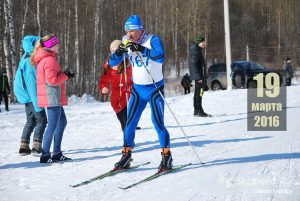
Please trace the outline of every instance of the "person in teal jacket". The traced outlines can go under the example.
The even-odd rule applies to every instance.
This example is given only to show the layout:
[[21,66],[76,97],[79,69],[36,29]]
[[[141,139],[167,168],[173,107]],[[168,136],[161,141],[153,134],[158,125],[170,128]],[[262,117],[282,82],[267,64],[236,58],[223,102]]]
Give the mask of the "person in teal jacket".
[[[24,50],[24,54],[21,59],[16,74],[14,82],[14,92],[17,99],[20,104],[25,104],[25,109],[27,121],[25,125],[23,130],[19,152],[20,155],[27,155],[31,154],[36,155],[40,155],[43,136],[45,129],[47,125],[47,117],[44,108],[39,108],[38,105],[37,96],[36,73],[36,66],[31,66],[30,61],[30,56],[34,48],[36,43],[40,38],[36,36],[25,36],[22,41],[22,46]],[[29,146],[31,133],[34,131],[33,144],[32,151]]]

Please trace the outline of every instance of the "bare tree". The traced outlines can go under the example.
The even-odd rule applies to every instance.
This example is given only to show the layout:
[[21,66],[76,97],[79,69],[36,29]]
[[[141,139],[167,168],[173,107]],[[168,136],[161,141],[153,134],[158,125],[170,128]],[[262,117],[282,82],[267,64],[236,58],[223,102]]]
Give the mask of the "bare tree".
[[[23,19],[22,25],[21,38],[21,42],[24,37],[25,29],[27,21],[28,5],[28,0],[25,0],[25,5]],[[23,51],[22,44],[20,44],[20,59],[22,56]]]
[[[99,36],[99,30],[100,12],[100,0],[96,0],[96,5],[95,18],[94,22],[95,20],[94,38],[94,42],[93,59],[93,83],[97,83],[97,77],[98,79],[97,72],[97,59],[98,53],[97,55],[98,47],[97,49],[99,42],[98,40]],[[95,94],[97,87],[97,85],[94,85],[93,88],[93,94]]]
[[[9,35],[8,31],[9,27],[8,29],[8,25],[9,24],[5,23],[3,41],[4,53],[5,59],[4,63],[5,61],[5,67],[6,69],[10,69],[9,67],[11,66],[10,63],[11,60],[9,59],[10,57],[9,50],[9,46],[8,35]],[[5,9],[3,10],[7,11]],[[5,13],[6,16],[6,11]]]
[[[6,63],[7,70],[7,74],[10,86],[14,87],[13,86],[13,75],[15,74],[16,70],[16,55],[15,38],[14,23],[13,19],[12,6],[12,1],[10,0],[6,0],[4,4],[4,8],[6,28],[6,32],[5,37],[8,36],[7,32],[9,32],[9,43],[7,39],[4,41],[6,46],[7,46],[5,51],[9,50],[10,56],[10,64]],[[7,29],[8,27],[8,31]]]
[[[0,30],[0,35],[4,37],[2,38],[0,38],[0,68],[4,66],[4,61],[2,61],[6,59],[4,59],[3,58],[3,54],[4,56],[4,58],[6,58],[4,54],[4,50],[2,49],[4,48],[3,43],[4,38],[5,34],[4,31],[5,29],[2,25],[2,28]],[[6,24],[4,23],[3,12],[4,14],[3,9],[3,4],[0,3],[0,24]]]
[[42,36],[41,26],[40,19],[40,0],[37,0],[37,8],[36,19],[38,27],[38,35]]
[[79,84],[79,74],[80,70],[79,68],[80,64],[79,59],[79,30],[78,25],[79,27],[78,22],[79,24],[78,19],[78,0],[75,0],[75,57],[76,61],[75,65],[76,73],[76,83]]

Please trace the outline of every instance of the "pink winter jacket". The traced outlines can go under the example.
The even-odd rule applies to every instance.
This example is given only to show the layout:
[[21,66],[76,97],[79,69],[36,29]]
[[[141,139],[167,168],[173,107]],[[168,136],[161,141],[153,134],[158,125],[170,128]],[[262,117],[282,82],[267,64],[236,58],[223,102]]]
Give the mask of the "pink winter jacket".
[[34,56],[34,60],[37,64],[37,84],[38,106],[41,107],[62,106],[67,105],[66,91],[64,82],[69,78],[65,73],[63,73],[58,62],[56,58],[56,53],[47,51],[42,48],[39,48]]

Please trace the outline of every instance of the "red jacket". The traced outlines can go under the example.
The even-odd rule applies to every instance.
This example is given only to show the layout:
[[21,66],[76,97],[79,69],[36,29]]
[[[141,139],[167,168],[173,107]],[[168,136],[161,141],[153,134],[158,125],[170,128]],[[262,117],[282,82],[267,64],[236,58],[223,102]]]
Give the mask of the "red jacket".
[[123,64],[123,62],[121,63],[117,66],[110,66],[107,61],[106,61],[103,68],[104,68],[104,72],[101,77],[99,81],[99,88],[102,95],[108,95],[101,92],[104,87],[108,88],[108,84],[110,83],[110,92],[111,94],[110,99],[111,105],[116,113],[120,112],[122,110],[127,106],[126,97],[126,92],[128,97],[128,101],[129,101],[131,86],[132,88],[132,68],[130,64],[130,62],[128,62],[126,70],[127,78],[127,83],[126,85],[125,78],[124,68],[121,73],[118,73],[118,67]]
[[48,52],[41,48],[39,48],[34,56],[34,60],[37,64],[37,86],[38,106],[41,107],[62,106],[67,105],[67,99],[66,95],[65,82],[69,77],[64,73],[62,71],[58,62],[56,58],[56,54],[53,52]]

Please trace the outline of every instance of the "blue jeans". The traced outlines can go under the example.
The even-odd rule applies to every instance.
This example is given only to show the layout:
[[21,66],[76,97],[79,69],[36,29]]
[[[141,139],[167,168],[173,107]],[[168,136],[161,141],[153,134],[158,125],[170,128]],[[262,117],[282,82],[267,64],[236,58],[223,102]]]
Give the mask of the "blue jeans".
[[63,136],[64,130],[67,124],[67,121],[64,110],[62,106],[57,106],[53,107],[49,107],[47,108],[48,122],[48,126],[45,133],[43,141],[42,151],[42,155],[50,155],[50,149],[53,138],[54,138],[53,154],[57,154],[57,153],[61,152],[61,144]]
[[42,141],[44,132],[47,125],[47,117],[45,111],[45,110],[38,112],[36,112],[32,103],[26,103],[25,105],[25,109],[26,113],[27,121],[24,127],[21,139],[23,140],[30,141],[30,138],[31,134],[33,131],[34,129],[34,139],[39,139],[37,140]]

